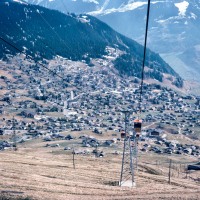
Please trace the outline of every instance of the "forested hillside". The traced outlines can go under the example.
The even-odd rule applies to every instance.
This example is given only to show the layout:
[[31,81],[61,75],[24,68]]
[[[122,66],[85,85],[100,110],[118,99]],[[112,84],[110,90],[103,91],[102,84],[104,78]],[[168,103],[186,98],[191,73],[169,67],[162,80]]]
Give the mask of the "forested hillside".
[[[50,10],[39,6],[9,1],[0,3],[0,25],[1,27],[0,32],[2,37],[30,55],[38,59],[50,59],[57,55],[73,60],[85,60],[86,63],[90,64],[91,58],[103,58],[108,55],[106,48],[108,47],[116,49],[119,53],[112,62],[122,75],[123,74],[132,75],[140,78],[141,74],[142,61],[143,57],[143,46],[132,40],[118,33],[112,29],[106,24],[95,18],[87,15],[64,14],[54,10]],[[154,78],[162,82],[163,73],[167,73],[177,77],[181,82],[177,86],[182,86],[182,81],[179,76],[167,63],[163,61],[159,55],[147,49],[146,67],[152,69],[144,75],[147,77]],[[9,54],[13,55],[17,53],[16,50],[10,47],[1,41],[0,46],[0,58],[6,58]]]

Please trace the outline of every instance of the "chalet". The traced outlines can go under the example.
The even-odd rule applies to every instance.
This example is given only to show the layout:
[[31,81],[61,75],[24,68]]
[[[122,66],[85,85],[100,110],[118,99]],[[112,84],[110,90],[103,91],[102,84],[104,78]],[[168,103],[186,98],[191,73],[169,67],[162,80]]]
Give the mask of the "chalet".
[[106,140],[103,144],[103,146],[113,146],[111,145],[115,142],[112,140]]
[[3,131],[4,130],[0,129],[0,135],[3,135]]
[[153,129],[155,130],[151,130],[148,135],[148,136],[152,138],[156,138],[161,137],[162,131],[163,130],[157,129]]
[[199,170],[200,170],[200,163],[196,163],[198,164],[188,165],[187,169],[190,170],[196,170],[194,171]]
[[200,97],[197,97],[196,99],[196,103],[195,104],[199,106],[200,106]]
[[20,113],[19,114],[19,115],[24,117],[27,118],[34,118],[34,117],[36,113],[32,111],[28,111],[27,110],[23,111]]

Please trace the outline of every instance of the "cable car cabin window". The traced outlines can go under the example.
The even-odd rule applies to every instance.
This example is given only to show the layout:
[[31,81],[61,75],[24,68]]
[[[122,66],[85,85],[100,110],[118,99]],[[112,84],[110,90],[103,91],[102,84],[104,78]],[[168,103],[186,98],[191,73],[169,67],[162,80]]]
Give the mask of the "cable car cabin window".
[[141,122],[135,122],[134,124],[134,128],[141,128],[142,124]]
[[127,135],[123,132],[122,134],[121,132],[121,138],[125,138],[126,136]]

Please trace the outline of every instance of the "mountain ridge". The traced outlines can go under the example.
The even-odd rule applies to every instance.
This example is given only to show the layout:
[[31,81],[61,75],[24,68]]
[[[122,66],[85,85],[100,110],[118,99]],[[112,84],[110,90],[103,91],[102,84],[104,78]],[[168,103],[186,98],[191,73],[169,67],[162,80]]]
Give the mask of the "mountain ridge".
[[[6,36],[6,39],[12,40],[17,45],[23,47],[24,51],[35,57],[42,57],[46,59],[50,59],[58,55],[74,60],[83,60],[87,63],[92,65],[91,60],[93,58],[102,58],[109,55],[106,49],[108,46],[116,51],[120,52],[113,60],[112,62],[120,73],[133,76],[140,78],[143,52],[143,48],[140,44],[116,32],[106,24],[91,16],[86,15],[64,14],[54,10],[49,10],[40,6],[23,4],[11,1],[8,3],[1,4],[2,8],[0,23],[2,27],[1,31],[2,35]],[[147,77],[154,78],[162,82],[162,73],[166,73],[174,76],[181,80],[180,76],[165,62],[161,58],[161,57],[147,48],[147,57],[146,66],[151,70],[147,73],[145,73]],[[8,48],[1,41],[1,57],[2,57],[9,53],[14,55],[14,52]],[[16,10],[18,11],[14,16],[11,10]]]
[[[197,78],[200,74],[199,67],[199,58],[195,56],[199,53],[195,48],[195,46],[200,44],[199,35],[200,24],[199,19],[200,2],[195,0],[187,0],[161,1],[151,0],[151,6],[148,37],[148,47],[152,50],[162,55],[162,56],[167,62],[172,63],[168,58],[170,54],[175,54],[175,60],[180,59],[186,67],[180,67],[175,61],[171,67],[180,72],[181,70],[182,77],[187,80],[188,68],[193,73],[197,71]],[[66,1],[58,0],[53,1],[43,0],[39,1],[31,0],[25,0],[28,2],[59,10],[63,12],[88,13],[94,16],[108,24],[114,29],[126,36],[135,40],[141,44],[143,44],[145,30],[145,21],[147,1],[139,0],[131,1],[133,0],[94,0],[96,1],[78,0],[75,1],[71,0]],[[192,49],[193,53],[193,56],[187,56],[188,49]]]

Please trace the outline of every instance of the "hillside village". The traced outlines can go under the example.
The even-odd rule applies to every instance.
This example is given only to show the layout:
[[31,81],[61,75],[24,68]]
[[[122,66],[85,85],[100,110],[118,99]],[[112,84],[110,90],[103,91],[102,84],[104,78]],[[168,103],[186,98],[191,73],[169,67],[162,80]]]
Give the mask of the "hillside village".
[[[139,114],[139,79],[130,77],[120,77],[118,73],[110,64],[110,58],[106,60],[96,59],[91,60],[94,66],[90,67],[84,62],[75,62],[59,57],[49,61],[43,61],[44,64],[53,71],[53,73],[30,61],[19,55],[6,62],[1,60],[0,67],[0,111],[1,115],[0,130],[0,150],[5,150],[13,147],[13,141],[15,140],[20,143],[40,138],[47,142],[57,140],[76,140],[80,141],[80,147],[112,146],[117,144],[120,139],[120,133],[124,128],[124,116],[121,111],[129,109],[132,113],[130,120],[130,133],[133,133],[133,121]],[[191,95],[185,95],[180,92],[160,85],[155,82],[151,84],[146,82],[143,87],[142,106],[142,111],[141,115],[143,122],[143,130],[140,139],[143,142],[139,149],[144,152],[151,151],[159,154],[163,153],[170,154],[188,154],[199,158],[200,152],[200,147],[197,141],[193,141],[199,138],[200,119],[200,102],[198,97]],[[176,140],[171,140],[167,139],[169,135],[183,135],[187,138],[194,139],[189,143],[181,143]],[[100,141],[93,136],[87,135],[88,131],[98,135],[112,135],[106,140]],[[79,139],[72,134],[80,131]],[[55,73],[61,76],[65,75],[63,80],[56,76]],[[16,137],[12,136],[15,128]],[[151,140],[151,145],[146,143]],[[47,147],[51,145],[47,143]]]

